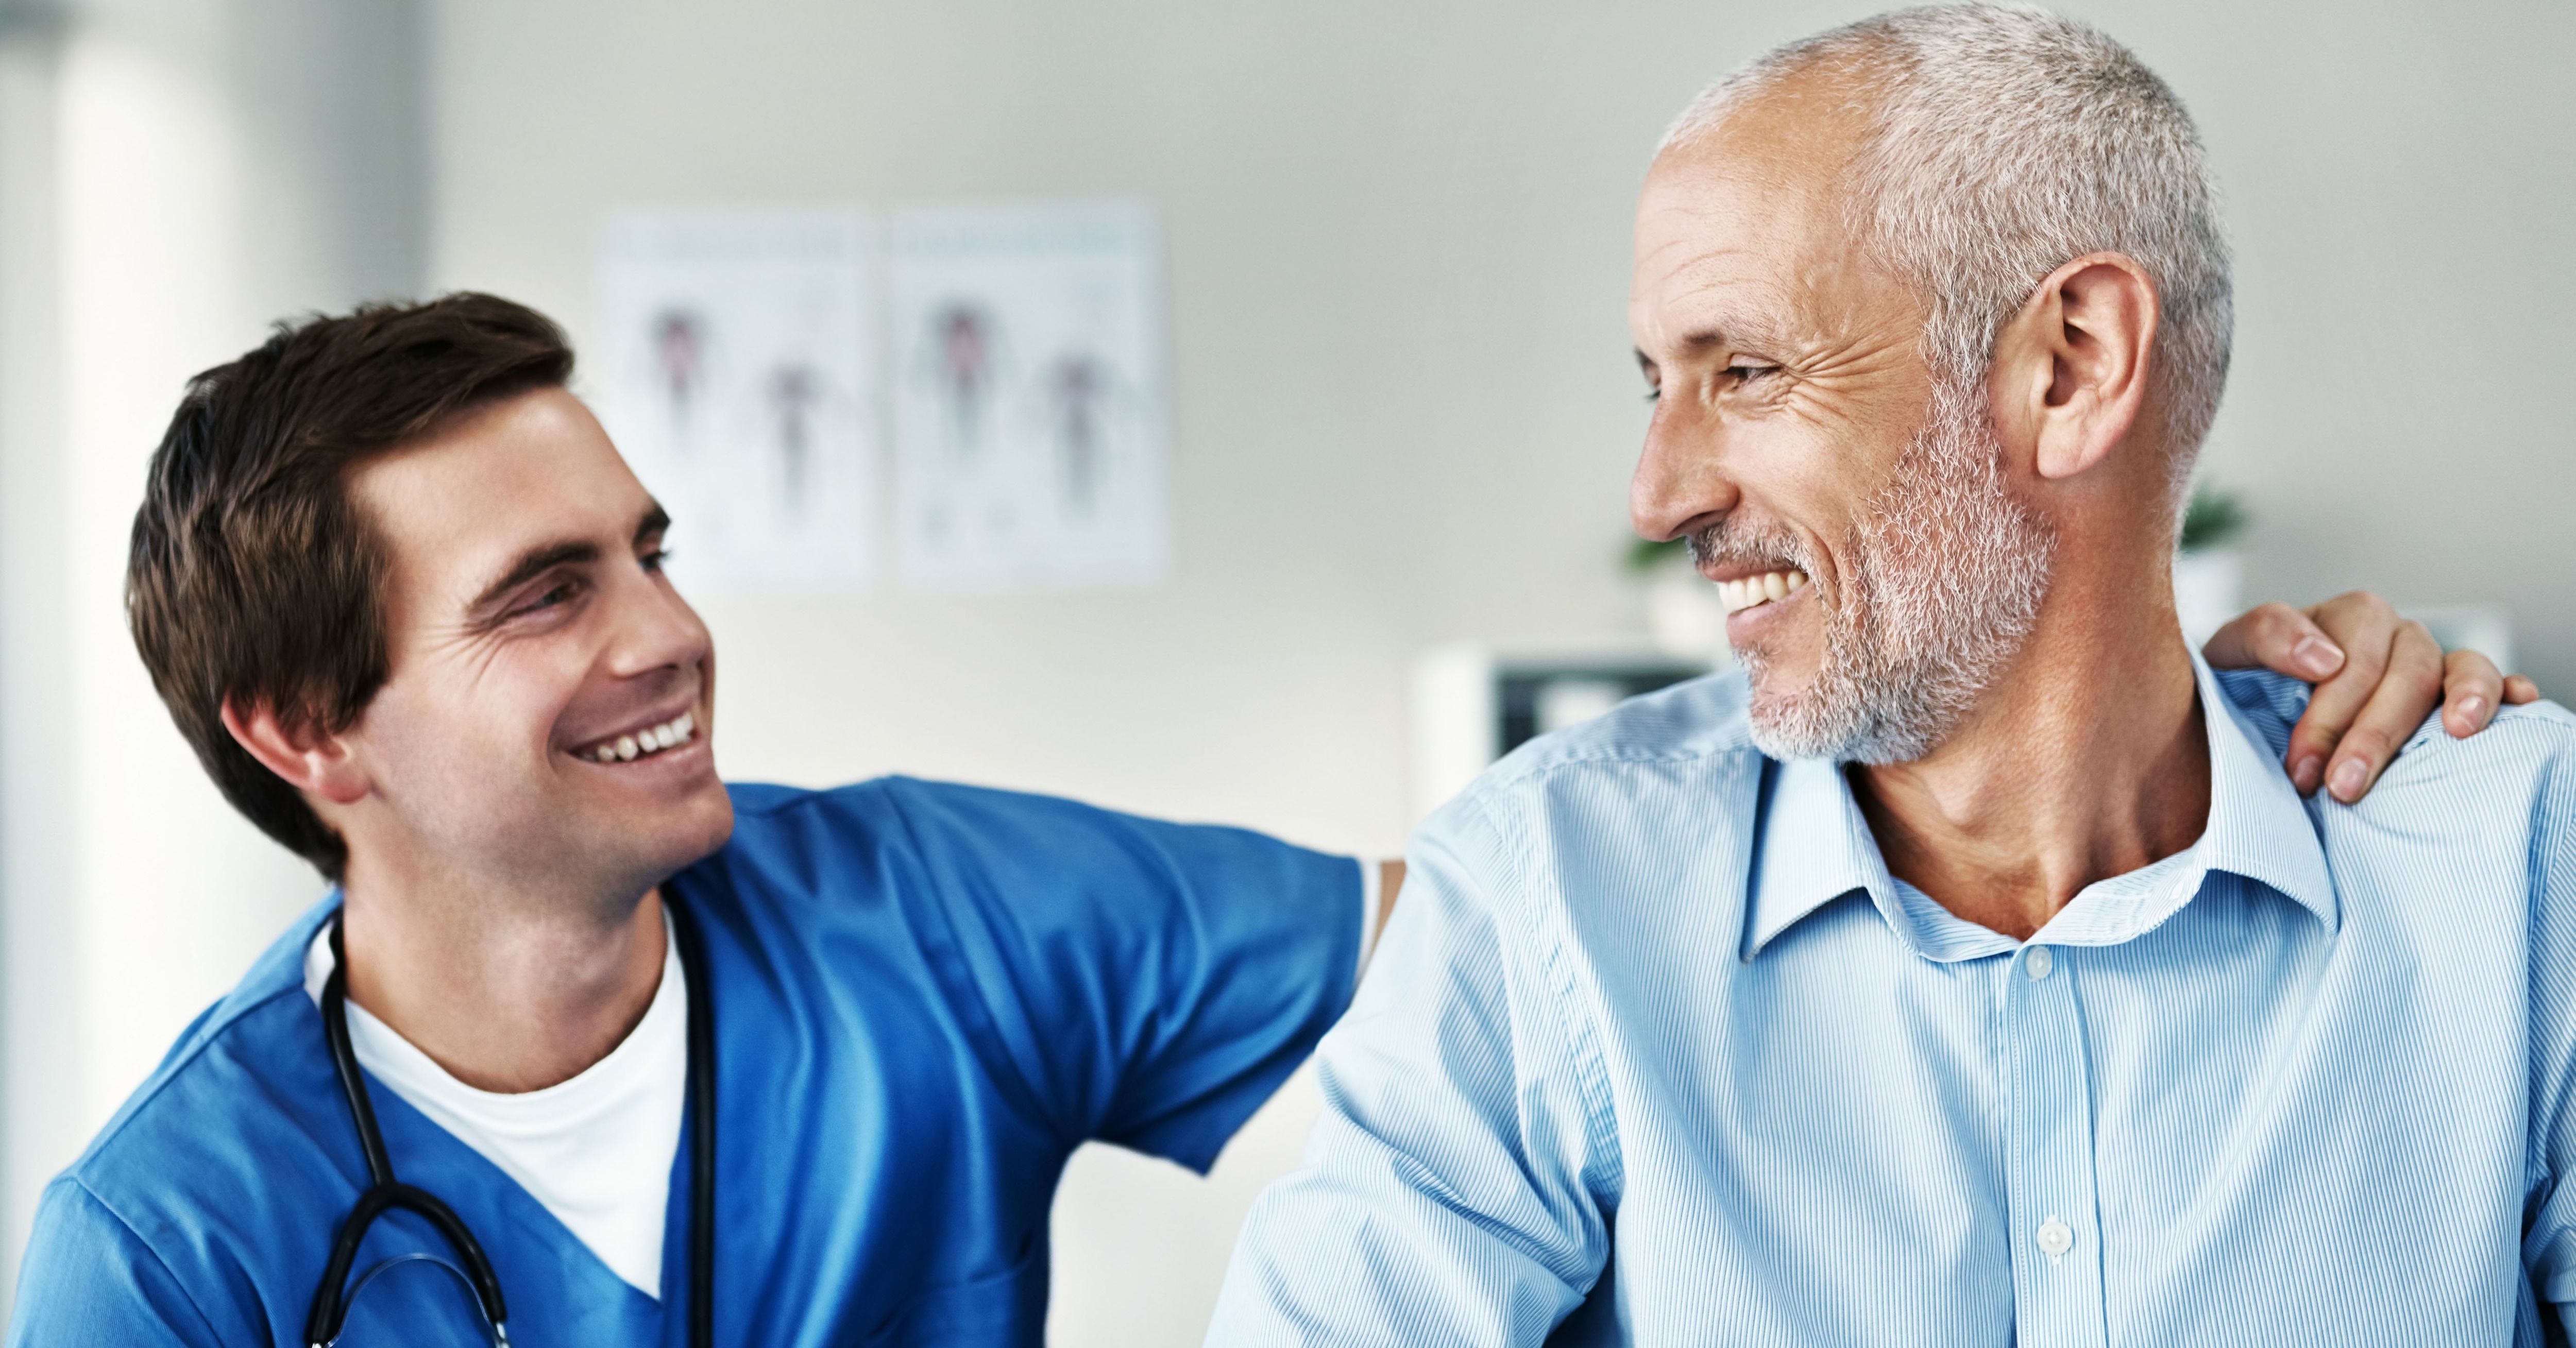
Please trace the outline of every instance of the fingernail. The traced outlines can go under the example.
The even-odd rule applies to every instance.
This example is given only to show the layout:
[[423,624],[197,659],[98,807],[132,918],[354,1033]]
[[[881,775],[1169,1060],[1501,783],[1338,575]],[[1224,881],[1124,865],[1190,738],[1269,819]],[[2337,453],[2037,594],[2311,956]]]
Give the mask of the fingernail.
[[2299,760],[2292,769],[2292,778],[2295,788],[2302,794],[2312,793],[2317,787],[2322,776],[2323,756],[2313,754]]
[[2358,758],[2345,760],[2334,769],[2332,780],[2332,791],[2336,798],[2349,805],[2361,795],[2367,775],[2366,765]]
[[2293,658],[2303,668],[2320,677],[2332,674],[2341,664],[2344,654],[2328,640],[2315,635],[2305,636],[2294,648]]
[[2482,696],[2472,695],[2461,700],[2457,705],[2456,711],[2461,723],[2472,729],[2478,726],[2480,719],[2486,712],[2487,706]]

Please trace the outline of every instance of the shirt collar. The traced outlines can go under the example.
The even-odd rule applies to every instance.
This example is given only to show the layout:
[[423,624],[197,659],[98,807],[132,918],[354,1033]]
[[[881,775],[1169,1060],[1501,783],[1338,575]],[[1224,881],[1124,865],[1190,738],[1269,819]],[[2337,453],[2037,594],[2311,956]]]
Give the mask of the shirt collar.
[[[2115,944],[2154,929],[2196,895],[2209,871],[2233,873],[2280,892],[2313,913],[2331,933],[2339,924],[2339,909],[2311,812],[2246,714],[2224,695],[2204,661],[2194,652],[2191,657],[2209,745],[2211,792],[2208,823],[2197,844],[2165,862],[2088,886],[2035,938],[2062,944]],[[1901,897],[1839,765],[1820,760],[1773,762],[1766,774],[1748,904],[1743,959],[1752,960],[1776,937],[1828,903],[1862,891],[1909,946],[1935,959],[1987,952],[1961,947],[1957,934],[1924,922]]]
[[1868,893],[1884,912],[1895,911],[1893,881],[1839,765],[1819,758],[1768,762],[1748,907],[1748,934],[1743,956],[1748,962],[1781,933],[1825,905],[1858,890]]
[[2299,796],[2282,763],[2247,712],[2224,694],[2207,664],[2196,651],[2191,656],[2211,744],[2212,787],[2208,827],[2197,847],[2204,869],[2226,871],[2263,884],[2309,909],[2331,934],[2339,928],[2339,905],[2326,861],[2315,812],[2323,806]]

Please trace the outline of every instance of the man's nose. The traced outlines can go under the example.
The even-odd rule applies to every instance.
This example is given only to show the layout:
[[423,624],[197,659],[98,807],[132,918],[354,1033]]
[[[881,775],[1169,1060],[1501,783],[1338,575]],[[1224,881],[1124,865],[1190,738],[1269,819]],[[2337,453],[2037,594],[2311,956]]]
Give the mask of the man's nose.
[[663,668],[686,668],[704,661],[712,642],[705,627],[674,589],[657,581],[653,574],[638,566],[620,578],[617,597],[618,622],[611,662],[615,673],[632,676]]
[[1723,434],[1713,419],[1697,415],[1675,399],[1657,404],[1630,487],[1632,524],[1639,536],[1660,542],[1695,532],[1722,518],[1739,504],[1740,494],[1725,468]]

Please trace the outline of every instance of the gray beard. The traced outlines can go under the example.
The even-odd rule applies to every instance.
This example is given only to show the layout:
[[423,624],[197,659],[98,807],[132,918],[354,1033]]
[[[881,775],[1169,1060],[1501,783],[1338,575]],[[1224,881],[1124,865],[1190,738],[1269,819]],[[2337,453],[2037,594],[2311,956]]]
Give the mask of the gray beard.
[[1825,650],[1817,673],[1806,687],[1767,688],[1770,659],[1757,643],[1737,652],[1752,676],[1751,733],[1757,748],[1773,758],[1880,764],[1919,760],[1948,738],[2027,642],[2050,582],[2055,540],[2042,520],[2008,496],[1981,371],[1975,379],[1939,379],[1925,427],[1904,447],[1888,483],[1873,497],[1846,538],[1838,593],[1825,590],[1802,541],[1785,531],[1715,525],[1692,538],[1693,552],[1704,561],[1771,559],[1805,570],[1824,618]]

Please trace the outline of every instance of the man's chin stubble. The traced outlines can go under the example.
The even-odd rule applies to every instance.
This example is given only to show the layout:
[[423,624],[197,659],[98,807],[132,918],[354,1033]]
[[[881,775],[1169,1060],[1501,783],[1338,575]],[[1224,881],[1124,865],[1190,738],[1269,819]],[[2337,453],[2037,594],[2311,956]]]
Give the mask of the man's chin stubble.
[[1919,760],[1948,738],[2026,641],[2046,592],[2055,546],[2044,524],[2009,498],[2001,479],[2001,445],[1984,419],[1981,385],[1964,385],[1938,393],[1928,424],[1900,457],[1898,470],[1851,531],[1837,585],[1813,587],[1825,647],[1813,676],[1794,689],[1771,688],[1769,661],[1757,644],[1742,653],[1756,693],[1748,715],[1754,744],[1768,756],[1882,764]]

